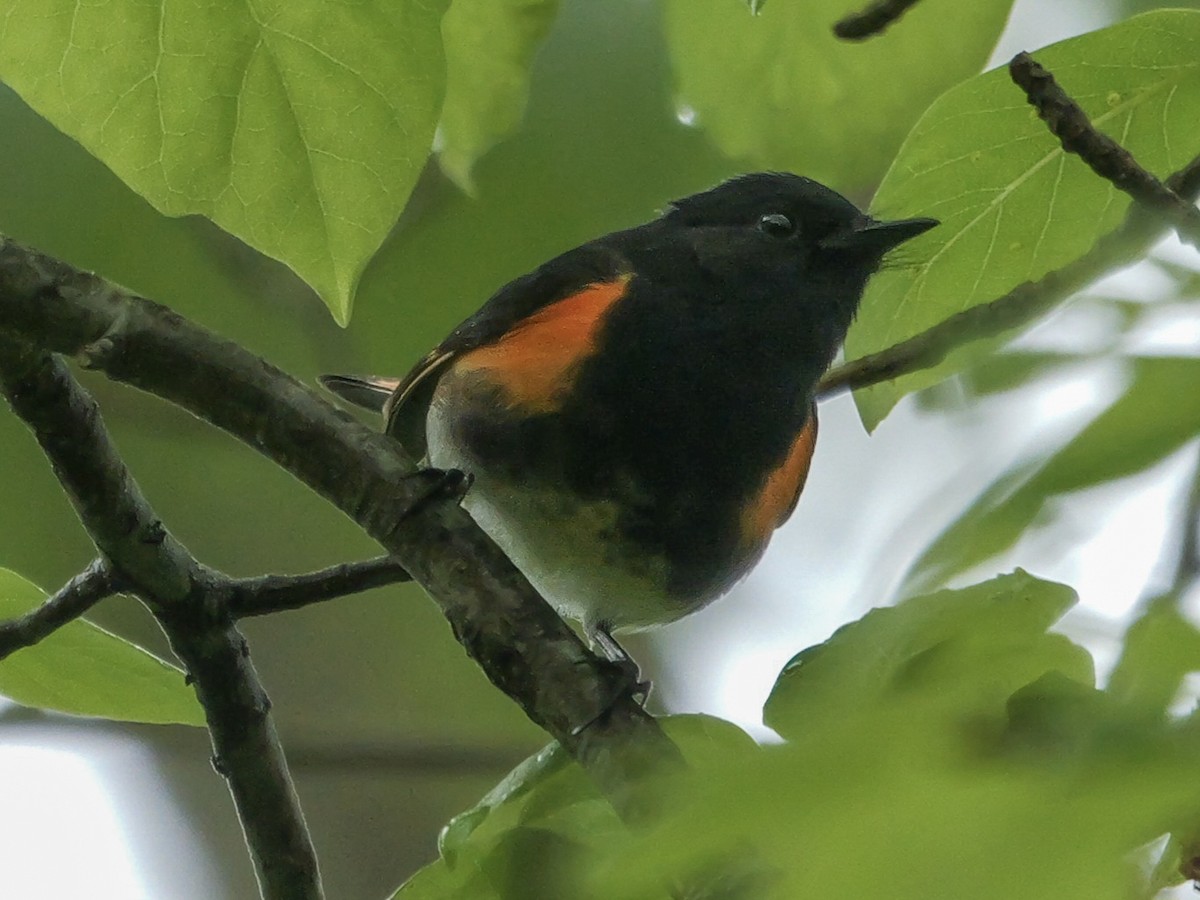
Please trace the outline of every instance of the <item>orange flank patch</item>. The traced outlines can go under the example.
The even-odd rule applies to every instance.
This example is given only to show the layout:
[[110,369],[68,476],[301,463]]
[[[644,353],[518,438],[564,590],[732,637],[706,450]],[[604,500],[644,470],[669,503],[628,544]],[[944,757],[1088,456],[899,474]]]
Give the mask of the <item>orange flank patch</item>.
[[631,275],[625,275],[613,281],[594,283],[542,309],[523,320],[497,341],[464,353],[452,364],[456,374],[479,372],[490,381],[499,385],[514,405],[536,412],[551,412],[557,409],[563,395],[569,389],[579,365],[595,351],[598,334],[606,312],[625,294]]
[[741,520],[742,541],[749,546],[767,542],[773,530],[785,522],[794,509],[808,474],[817,436],[817,418],[815,407],[810,412],[805,425],[795,439],[782,463],[770,472],[760,488],[743,509]]

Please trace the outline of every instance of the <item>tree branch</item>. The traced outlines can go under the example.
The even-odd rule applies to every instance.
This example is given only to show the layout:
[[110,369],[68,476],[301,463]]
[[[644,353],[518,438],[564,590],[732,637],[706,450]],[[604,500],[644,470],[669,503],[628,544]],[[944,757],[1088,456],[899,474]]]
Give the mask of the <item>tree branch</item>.
[[1097,174],[1170,223],[1184,241],[1200,250],[1200,211],[1140,165],[1129,151],[1093,126],[1087,115],[1058,84],[1052,74],[1023,51],[1010,60],[1009,70],[1012,80],[1025,91],[1028,100],[1067,152],[1077,155]]
[[1010,74],[1066,151],[1078,155],[1098,174],[1137,201],[1119,228],[1098,240],[1089,252],[1034,282],[1024,282],[999,299],[968,309],[895,346],[845,364],[825,375],[816,394],[823,398],[847,389],[857,389],[940,364],[953,349],[975,340],[996,336],[1025,324],[1104,274],[1138,259],[1161,231],[1163,219],[1177,230],[1181,238],[1200,249],[1200,211],[1193,205],[1200,190],[1200,156],[1163,183],[1139,165],[1128,151],[1093,127],[1087,116],[1056,82],[1051,74],[1024,52],[1010,61]]
[[31,427],[86,529],[124,587],[144,601],[160,622],[175,652],[184,664],[204,709],[214,750],[214,766],[226,779],[234,799],[264,896],[276,900],[318,900],[322,895],[316,858],[269,712],[269,702],[250,661],[246,644],[227,612],[210,602],[215,587],[209,574],[161,524],[112,445],[93,398],[77,384],[62,362],[0,331],[0,386],[14,411]]
[[382,586],[411,580],[411,575],[391,556],[383,556],[371,560],[336,565],[315,572],[292,576],[270,575],[244,579],[230,580],[226,586],[229,613],[235,618],[258,616],[289,610]]
[[[1158,212],[1136,203],[1118,228],[1099,239],[1087,253],[1036,281],[1023,283],[996,300],[973,307],[948,318],[929,329],[887,349],[846,363],[828,372],[818,386],[817,395],[821,400],[846,390],[855,390],[938,365],[954,350],[973,341],[998,336],[1028,323],[1105,274],[1139,259],[1165,228]],[[1200,155],[1167,180],[1165,187],[1186,202],[1193,202],[1200,193],[1200,160]]]
[[65,625],[79,618],[101,600],[117,592],[110,567],[106,559],[99,557],[83,571],[71,579],[54,595],[46,600],[37,608],[18,618],[0,623],[0,662],[14,652],[37,643]]
[[841,39],[859,41],[881,34],[889,27],[901,18],[919,0],[877,0],[859,12],[850,14],[838,21],[833,28],[835,36]]
[[282,466],[350,516],[386,548],[438,602],[458,639],[493,681],[575,756],[622,815],[633,821],[654,810],[658,802],[650,793],[664,779],[653,777],[680,766],[679,752],[632,696],[626,675],[616,666],[593,655],[456,503],[431,503],[412,516],[405,512],[426,493],[426,479],[414,478],[415,466],[396,441],[363,425],[269,363],[191,323],[176,314],[104,280],[0,237],[0,327],[51,351],[74,355],[111,377],[166,398],[237,437]]

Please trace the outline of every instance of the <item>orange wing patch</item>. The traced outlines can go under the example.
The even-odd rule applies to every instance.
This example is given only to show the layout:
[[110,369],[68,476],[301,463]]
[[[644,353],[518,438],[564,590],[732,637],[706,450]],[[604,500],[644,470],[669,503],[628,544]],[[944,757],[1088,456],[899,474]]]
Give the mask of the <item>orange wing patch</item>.
[[496,341],[463,354],[452,364],[456,374],[478,372],[502,388],[513,404],[535,412],[551,412],[558,408],[562,395],[569,389],[578,366],[596,350],[596,340],[606,312],[624,296],[632,276],[625,275],[613,281],[594,283],[578,292],[545,307],[522,321]]
[[741,519],[741,530],[743,542],[748,545],[765,544],[773,530],[783,524],[793,511],[808,474],[817,438],[817,415],[813,407],[805,425],[795,439],[782,463],[769,473],[760,489],[743,508]]

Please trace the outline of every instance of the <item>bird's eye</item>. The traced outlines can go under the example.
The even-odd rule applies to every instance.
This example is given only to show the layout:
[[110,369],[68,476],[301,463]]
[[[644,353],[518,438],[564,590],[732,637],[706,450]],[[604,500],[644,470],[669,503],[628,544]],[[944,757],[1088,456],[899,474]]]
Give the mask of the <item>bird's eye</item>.
[[771,237],[782,238],[791,235],[794,230],[793,222],[785,215],[778,213],[772,213],[761,216],[758,222],[758,229]]

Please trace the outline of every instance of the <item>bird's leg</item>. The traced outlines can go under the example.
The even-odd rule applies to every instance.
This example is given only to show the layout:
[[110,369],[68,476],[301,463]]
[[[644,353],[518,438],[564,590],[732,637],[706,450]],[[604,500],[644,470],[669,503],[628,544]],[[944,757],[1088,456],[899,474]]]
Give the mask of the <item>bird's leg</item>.
[[623,685],[614,692],[612,699],[601,712],[582,724],[572,729],[573,734],[579,735],[596,722],[606,717],[623,697],[630,696],[644,706],[652,687],[650,681],[642,679],[640,670],[637,664],[611,634],[611,623],[604,622],[586,623],[584,630],[593,648],[600,651],[608,663],[616,669]]
[[600,650],[607,660],[619,667],[629,683],[632,695],[639,698],[643,706],[652,691],[652,683],[644,679],[637,664],[612,634],[612,624],[605,621],[601,621],[585,626],[587,636],[594,647]]

